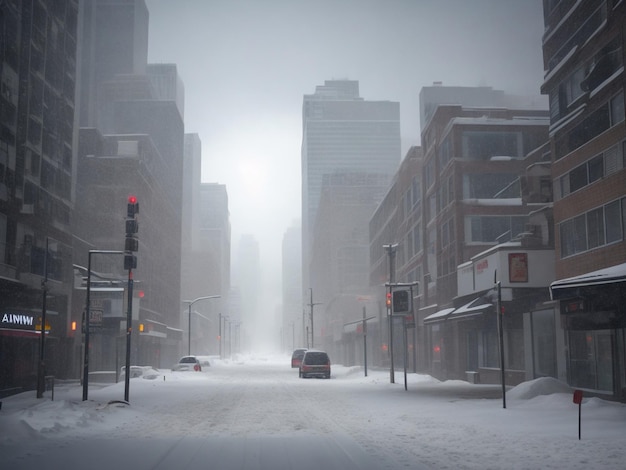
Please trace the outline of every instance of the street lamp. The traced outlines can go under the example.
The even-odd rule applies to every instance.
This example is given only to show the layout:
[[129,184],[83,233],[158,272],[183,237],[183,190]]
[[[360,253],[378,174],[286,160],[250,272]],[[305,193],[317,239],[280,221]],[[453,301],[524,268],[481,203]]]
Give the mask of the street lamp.
[[208,296],[199,297],[193,300],[184,300],[183,302],[189,304],[188,309],[188,355],[191,355],[191,309],[192,305],[199,301],[204,300],[216,298],[220,298],[220,295],[212,295]]

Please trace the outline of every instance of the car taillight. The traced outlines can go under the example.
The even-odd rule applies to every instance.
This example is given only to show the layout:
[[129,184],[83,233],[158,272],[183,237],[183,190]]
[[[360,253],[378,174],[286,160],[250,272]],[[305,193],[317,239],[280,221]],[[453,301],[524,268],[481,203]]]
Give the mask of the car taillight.
[[201,371],[201,368],[199,364],[195,364],[194,367],[194,371]]

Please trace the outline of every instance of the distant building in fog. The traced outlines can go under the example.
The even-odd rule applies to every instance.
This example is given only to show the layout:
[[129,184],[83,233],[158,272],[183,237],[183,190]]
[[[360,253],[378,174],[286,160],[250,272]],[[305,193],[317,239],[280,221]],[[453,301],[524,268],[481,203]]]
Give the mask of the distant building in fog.
[[[79,23],[80,39],[79,43],[80,67],[77,81],[79,101],[80,147],[77,162],[77,201],[73,224],[75,235],[74,247],[75,265],[86,266],[87,248],[121,250],[124,246],[124,222],[127,197],[132,194],[138,198],[140,227],[138,234],[137,268],[133,270],[136,294],[143,292],[133,319],[135,332],[142,324],[144,331],[136,337],[131,351],[132,361],[161,367],[175,362],[183,348],[183,331],[188,332],[187,322],[181,323],[181,242],[184,158],[183,91],[182,83],[173,64],[147,66],[148,12],[144,0],[114,2],[103,0],[86,0],[82,5]],[[122,311],[115,311],[106,319],[102,333],[93,337],[93,366],[105,369],[116,367],[116,343],[121,321],[125,319]],[[84,303],[83,292],[75,291],[72,319],[80,322]],[[112,272],[117,276],[123,263],[108,256]],[[106,256],[98,256],[98,261],[104,263]]]
[[355,172],[374,174],[391,179],[400,162],[401,152],[399,103],[388,101],[367,101],[359,96],[359,82],[351,80],[327,80],[323,85],[317,86],[314,94],[305,95],[303,101],[303,134],[301,151],[302,179],[302,225],[303,289],[310,288],[310,272],[311,250],[314,244],[312,237],[315,231],[314,227],[320,202],[323,182],[325,175]]
[[267,307],[260,305],[261,293],[260,289],[262,272],[261,274],[259,244],[257,239],[252,234],[243,234],[240,239],[237,247],[236,258],[233,273],[232,285],[237,287],[239,294],[239,318],[232,318],[231,320],[242,322],[241,331],[242,336],[241,340],[243,345],[247,347],[258,342],[258,338],[254,337],[258,332],[257,328],[262,308]]
[[302,333],[302,323],[303,319],[302,312],[303,308],[302,297],[302,256],[301,243],[302,241],[300,224],[288,228],[283,235],[282,248],[282,323],[286,345],[291,346],[293,342],[297,345],[305,344],[305,340]]

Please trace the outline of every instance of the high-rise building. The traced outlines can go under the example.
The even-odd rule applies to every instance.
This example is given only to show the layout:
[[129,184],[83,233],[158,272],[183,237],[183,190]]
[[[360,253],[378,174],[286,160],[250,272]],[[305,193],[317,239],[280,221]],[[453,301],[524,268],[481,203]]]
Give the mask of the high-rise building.
[[0,358],[0,389],[32,389],[39,370],[39,353],[43,313],[47,312],[44,327],[48,333],[44,346],[46,371],[58,377],[68,377],[67,357],[64,353],[72,335],[69,312],[73,285],[71,216],[73,199],[75,129],[74,125],[78,1],[54,2],[28,1],[0,1]]
[[626,3],[614,0],[598,1],[583,0],[579,1],[544,1],[544,23],[543,50],[545,75],[542,91],[550,99],[550,141],[552,160],[552,179],[554,183],[555,263],[556,280],[551,287],[552,298],[559,301],[562,323],[566,330],[568,380],[570,385],[625,400],[626,380],[626,234],[626,149],[624,52],[626,48]]
[[303,105],[303,133],[301,153],[302,175],[302,225],[303,287],[308,290],[311,249],[313,245],[312,239],[325,176],[337,173],[366,173],[384,176],[391,180],[399,165],[401,149],[399,103],[388,101],[367,101],[359,96],[359,82],[350,80],[327,80],[324,85],[316,87],[316,93],[304,96]]

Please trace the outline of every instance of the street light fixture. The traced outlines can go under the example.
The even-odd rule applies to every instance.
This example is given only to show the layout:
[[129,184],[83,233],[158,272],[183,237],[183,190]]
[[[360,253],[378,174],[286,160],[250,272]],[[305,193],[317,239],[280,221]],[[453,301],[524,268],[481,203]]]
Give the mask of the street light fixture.
[[220,298],[220,295],[212,295],[208,296],[199,297],[193,300],[184,300],[183,302],[189,304],[188,309],[188,355],[191,355],[191,309],[192,305],[199,301],[204,300],[216,298]]

